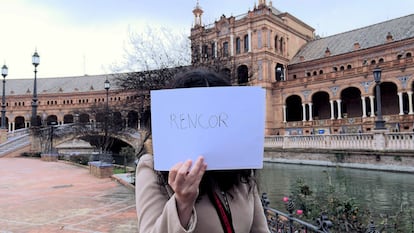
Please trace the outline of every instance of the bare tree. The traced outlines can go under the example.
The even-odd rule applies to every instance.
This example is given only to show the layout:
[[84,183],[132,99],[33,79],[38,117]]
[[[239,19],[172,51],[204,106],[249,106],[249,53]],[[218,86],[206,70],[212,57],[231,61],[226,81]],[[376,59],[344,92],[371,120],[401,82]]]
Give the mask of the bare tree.
[[[149,124],[150,114],[150,91],[165,88],[169,86],[174,76],[179,72],[187,68],[191,62],[191,57],[190,42],[187,35],[164,27],[157,28],[148,26],[144,32],[136,32],[129,29],[129,39],[128,43],[125,47],[124,61],[120,64],[112,66],[113,73],[117,73],[116,78],[116,85],[129,92],[135,95],[126,102],[122,108],[136,111],[140,120],[142,129],[141,133],[143,140],[143,144],[151,135]],[[143,146],[142,149],[136,152],[138,156],[145,152]]]
[[[156,90],[168,87],[177,73],[182,71],[191,67],[204,67],[223,74],[228,77],[233,84],[242,85],[249,85],[254,75],[254,59],[249,58],[245,59],[246,72],[242,75],[240,74],[245,70],[239,70],[240,66],[235,56],[231,56],[221,47],[216,48],[216,52],[213,55],[213,49],[205,50],[204,45],[210,45],[211,47],[212,42],[206,40],[204,36],[193,36],[190,38],[186,33],[179,33],[167,28],[161,28],[147,27],[145,31],[140,33],[129,31],[129,40],[125,50],[124,63],[113,67],[114,73],[119,73],[116,76],[116,85],[127,91],[134,93],[135,96],[125,104],[124,108],[129,109],[135,109],[144,126],[149,126],[150,122],[145,120],[150,118],[150,90]],[[151,136],[150,127],[143,127],[143,143]],[[138,156],[145,152],[143,147],[137,152]],[[118,71],[129,71],[121,73]]]

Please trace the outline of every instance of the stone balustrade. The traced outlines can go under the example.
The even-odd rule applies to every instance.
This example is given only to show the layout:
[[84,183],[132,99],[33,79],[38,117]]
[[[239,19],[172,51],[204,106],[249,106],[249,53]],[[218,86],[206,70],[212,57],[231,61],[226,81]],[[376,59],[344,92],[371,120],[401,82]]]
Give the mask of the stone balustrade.
[[398,133],[384,132],[380,132],[349,134],[314,135],[296,135],[274,136],[266,136],[264,144],[266,148],[298,148],[305,149],[309,148],[316,149],[353,150],[387,151],[414,151],[414,133]]

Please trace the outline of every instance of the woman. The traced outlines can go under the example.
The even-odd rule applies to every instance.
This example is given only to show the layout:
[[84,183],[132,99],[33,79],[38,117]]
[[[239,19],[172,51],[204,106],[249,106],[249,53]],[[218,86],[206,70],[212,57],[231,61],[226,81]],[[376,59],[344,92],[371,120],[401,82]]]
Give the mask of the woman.
[[[214,171],[206,171],[207,165],[201,155],[195,162],[189,160],[178,163],[171,168],[169,172],[158,172],[153,170],[153,156],[146,153],[139,161],[136,174],[136,205],[138,217],[138,227],[140,233],[178,233],[191,232],[202,233],[206,232],[211,233],[221,232],[256,233],[269,232],[254,176],[254,171],[250,169],[240,170]],[[173,88],[229,86],[228,82],[215,73],[198,69],[183,74],[176,79]]]

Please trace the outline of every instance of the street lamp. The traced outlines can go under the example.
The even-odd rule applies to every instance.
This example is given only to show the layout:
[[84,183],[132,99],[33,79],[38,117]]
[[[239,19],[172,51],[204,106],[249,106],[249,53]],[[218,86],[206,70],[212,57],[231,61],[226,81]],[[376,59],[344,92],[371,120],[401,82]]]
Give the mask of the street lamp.
[[109,95],[110,83],[108,79],[106,79],[104,83],[104,88],[106,91],[106,110],[108,110],[108,99]]
[[380,84],[381,82],[381,75],[382,71],[381,68],[377,67],[373,70],[373,74],[376,85],[376,94],[377,114],[377,118],[375,121],[375,130],[384,130],[385,128],[385,122],[383,119],[382,115],[381,96]]
[[106,103],[105,110],[105,126],[104,131],[105,129],[104,136],[104,150],[105,154],[107,152],[108,136],[108,123],[109,105],[108,107],[109,101],[109,95],[110,83],[108,79],[106,79],[104,83],[104,88],[106,91]]
[[38,126],[37,123],[37,107],[38,105],[37,100],[38,102],[37,93],[37,66],[38,66],[40,62],[40,58],[36,50],[32,56],[32,63],[34,66],[34,82],[33,93],[32,106],[32,110],[31,125],[34,126]]
[[57,122],[53,121],[51,122],[50,123],[50,144],[49,153],[52,154],[54,153],[53,146],[53,142],[54,130],[54,126],[57,125]]
[[6,81],[5,79],[8,74],[8,67],[5,65],[3,65],[1,72],[2,72],[3,80],[3,84],[2,101],[1,119],[1,129],[6,129],[6,108],[5,89]]

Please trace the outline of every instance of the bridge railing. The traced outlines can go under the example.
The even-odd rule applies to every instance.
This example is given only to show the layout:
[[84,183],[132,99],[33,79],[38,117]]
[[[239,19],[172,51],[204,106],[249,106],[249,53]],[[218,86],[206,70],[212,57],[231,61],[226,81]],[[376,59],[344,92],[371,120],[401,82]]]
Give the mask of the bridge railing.
[[23,128],[21,129],[16,130],[12,131],[9,131],[7,134],[7,138],[9,139],[29,134],[29,128]]
[[398,132],[386,132],[384,133],[367,133],[345,134],[315,135],[295,135],[273,136],[269,136],[265,137],[265,147],[270,148],[286,148],[315,149],[344,149],[375,150],[395,151],[393,150],[414,151],[414,133]]

